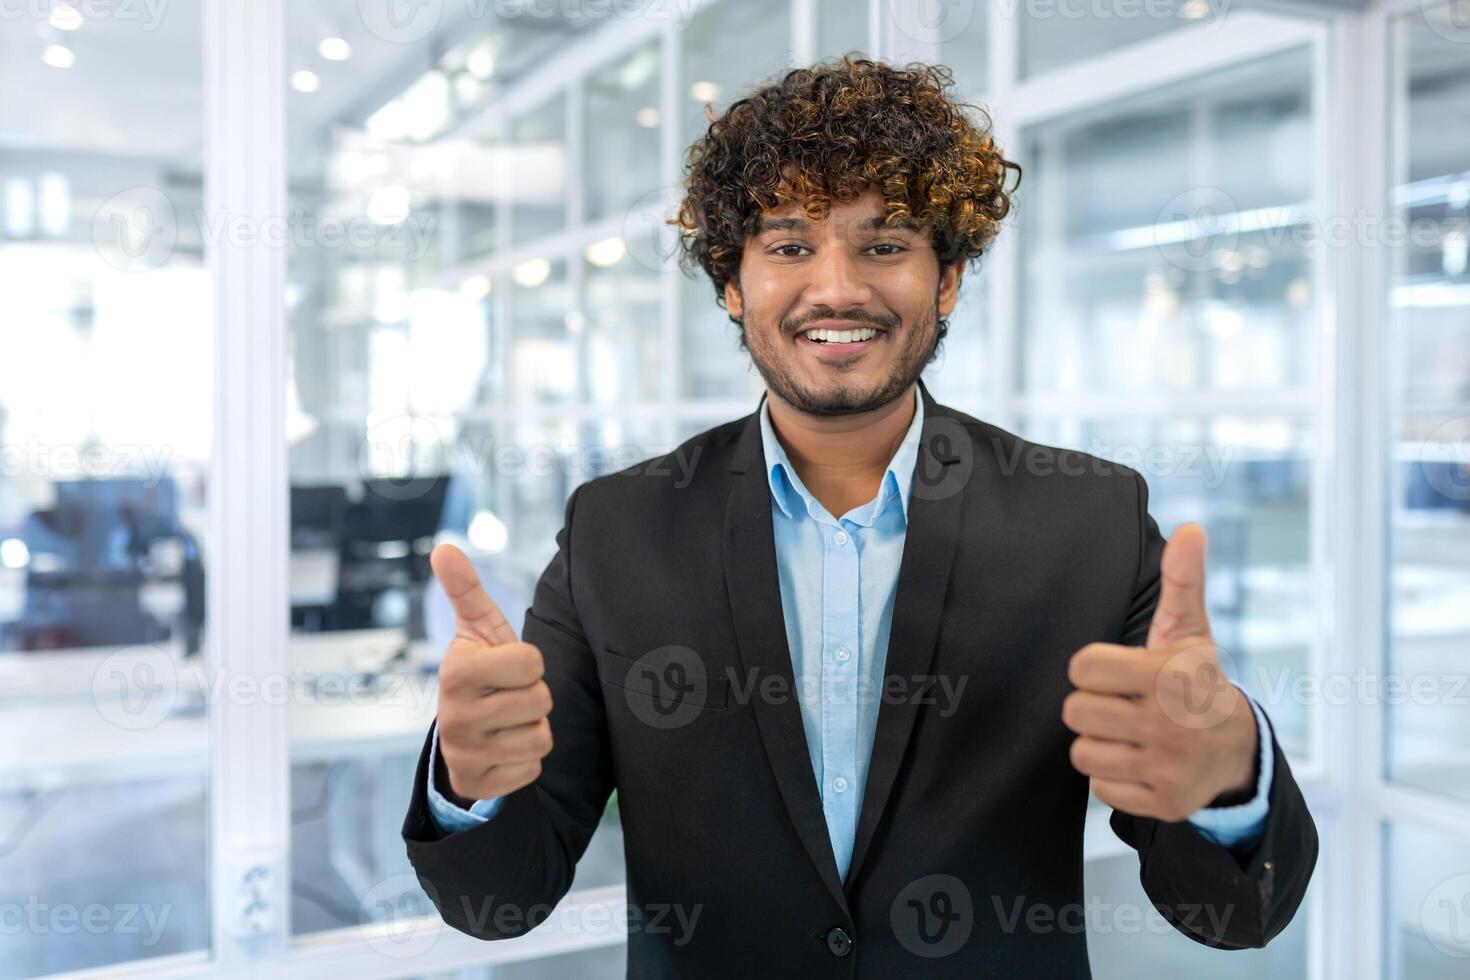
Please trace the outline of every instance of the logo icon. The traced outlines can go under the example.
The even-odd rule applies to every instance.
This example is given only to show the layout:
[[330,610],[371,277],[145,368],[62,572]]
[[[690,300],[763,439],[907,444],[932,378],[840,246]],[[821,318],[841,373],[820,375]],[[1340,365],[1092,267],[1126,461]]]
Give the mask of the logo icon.
[[359,906],[359,932],[371,948],[384,955],[395,958],[414,958],[427,952],[439,938],[444,924],[435,910],[436,901],[431,901],[431,887],[410,873],[401,873],[380,881],[364,894]]
[[1182,192],[1169,200],[1158,214],[1153,231],[1156,246],[1170,264],[1184,271],[1203,272],[1216,268],[1224,254],[1235,249],[1239,236],[1236,220],[1237,208],[1232,198],[1222,189],[1214,187],[1201,187]]
[[969,481],[974,468],[973,441],[963,427],[954,420],[946,417],[931,416],[926,418],[910,490],[911,496],[929,500],[944,499],[962,491]]
[[973,900],[967,885],[955,876],[944,874],[932,874],[914,881],[900,892],[891,905],[890,923],[896,937],[905,949],[917,956],[925,958],[938,958],[957,952],[968,940],[974,925]]
[[1463,958],[1470,957],[1470,874],[1462,874],[1441,882],[1428,894],[1421,910],[1421,921],[1426,937],[1436,949],[1450,957]]
[[1184,728],[1202,730],[1216,727],[1224,723],[1243,700],[1236,699],[1230,677],[1234,672],[1234,664],[1227,652],[1216,646],[1201,644],[1178,650],[1167,658],[1156,676],[1157,693],[1162,710],[1169,719]]
[[178,674],[172,657],[160,648],[148,646],[124,647],[108,656],[94,672],[92,680],[93,701],[101,715],[117,727],[135,731],[151,728],[163,721],[175,707],[178,691]]
[[161,266],[172,256],[177,239],[177,222],[173,205],[161,191],[153,187],[140,186],[124,190],[110,197],[100,205],[94,217],[92,228],[93,243],[100,256],[113,267],[126,272],[148,271]]
[[443,0],[358,0],[359,15],[364,25],[370,33],[382,40],[391,43],[411,43],[419,41],[428,36],[441,22],[443,10]]
[[624,683],[627,702],[635,717],[652,727],[660,729],[676,729],[694,720],[703,709],[707,697],[708,685],[701,656],[690,647],[669,644],[646,653],[631,666]]

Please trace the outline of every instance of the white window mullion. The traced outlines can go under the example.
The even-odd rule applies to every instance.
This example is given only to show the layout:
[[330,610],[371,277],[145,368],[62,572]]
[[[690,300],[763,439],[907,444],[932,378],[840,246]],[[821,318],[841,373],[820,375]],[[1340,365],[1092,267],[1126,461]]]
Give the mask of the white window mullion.
[[[1387,255],[1364,239],[1339,247],[1317,246],[1321,326],[1322,454],[1314,473],[1328,510],[1322,554],[1332,571],[1329,620],[1319,623],[1322,648],[1314,653],[1313,671],[1350,677],[1356,669],[1376,678],[1384,671],[1387,506],[1385,469],[1391,421],[1387,403]],[[1346,803],[1331,836],[1324,839],[1318,873],[1325,886],[1320,927],[1313,930],[1313,977],[1377,977],[1381,963],[1384,890],[1381,813],[1364,797],[1383,781],[1382,707],[1353,701],[1343,706],[1316,705],[1314,756],[1322,762],[1332,788]],[[1386,53],[1383,17],[1372,14],[1334,20],[1317,59],[1316,83],[1318,220],[1362,215],[1371,220],[1384,218],[1388,183],[1385,154],[1363,153],[1363,147],[1388,147]]]
[[[285,66],[284,0],[207,0],[203,10],[205,76],[205,207],[212,227],[247,228],[254,235],[223,235],[206,247],[213,292],[214,368],[214,435],[209,476],[208,679],[216,691],[229,691],[231,680],[249,679],[241,689],[262,691],[261,680],[287,677],[287,520],[285,244],[269,233],[286,215]],[[210,705],[211,761],[211,873],[213,954],[224,968],[282,954],[289,939],[289,770],[286,699],[257,696],[213,699]]]

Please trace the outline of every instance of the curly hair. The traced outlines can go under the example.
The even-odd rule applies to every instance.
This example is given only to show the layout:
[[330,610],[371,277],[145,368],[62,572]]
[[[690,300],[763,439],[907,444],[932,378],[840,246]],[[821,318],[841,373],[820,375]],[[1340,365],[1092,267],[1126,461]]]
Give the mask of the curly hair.
[[[886,200],[885,219],[891,224],[908,217],[930,228],[940,266],[978,259],[996,236],[1022,175],[1019,165],[1006,159],[990,134],[990,119],[982,108],[972,120],[965,110],[973,108],[945,97],[954,75],[946,66],[914,63],[902,68],[847,55],[801,68],[733,103],[718,119],[706,104],[707,132],[686,151],[685,194],[676,216],[667,222],[679,228],[681,267],[692,276],[696,265],[709,275],[722,308],[726,283],[736,280],[746,241],[756,232],[762,211],[799,203],[810,221],[825,220],[833,202],[851,203],[870,187],[880,190]],[[1016,181],[1007,189],[1007,177],[1013,172]]]

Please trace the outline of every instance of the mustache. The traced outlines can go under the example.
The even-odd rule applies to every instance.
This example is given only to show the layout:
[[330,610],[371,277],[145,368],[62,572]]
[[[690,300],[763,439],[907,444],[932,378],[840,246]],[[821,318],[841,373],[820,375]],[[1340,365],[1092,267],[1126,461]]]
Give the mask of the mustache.
[[850,311],[844,314],[823,313],[819,312],[807,315],[786,325],[788,335],[794,336],[811,323],[822,321],[854,322],[874,326],[891,332],[899,325],[899,318],[891,315],[886,316],[862,311]]

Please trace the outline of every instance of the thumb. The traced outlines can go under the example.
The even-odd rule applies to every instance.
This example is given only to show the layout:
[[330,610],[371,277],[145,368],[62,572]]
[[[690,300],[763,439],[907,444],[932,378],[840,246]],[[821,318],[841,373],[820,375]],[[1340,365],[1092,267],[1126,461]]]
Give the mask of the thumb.
[[500,609],[484,590],[472,563],[457,547],[446,543],[438,545],[430,554],[430,564],[437,580],[452,604],[455,613],[457,632],[463,635],[479,637],[494,645],[517,642],[514,631]]
[[1161,590],[1146,644],[1149,649],[1166,646],[1190,637],[1210,637],[1210,632],[1204,596],[1206,534],[1200,525],[1191,523],[1180,526],[1166,545],[1161,561]]

